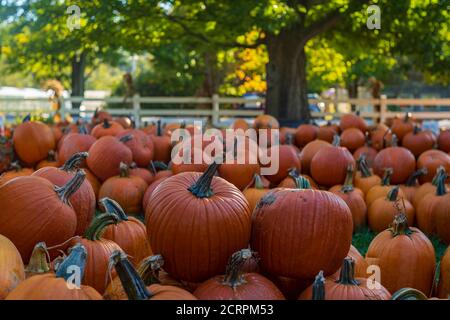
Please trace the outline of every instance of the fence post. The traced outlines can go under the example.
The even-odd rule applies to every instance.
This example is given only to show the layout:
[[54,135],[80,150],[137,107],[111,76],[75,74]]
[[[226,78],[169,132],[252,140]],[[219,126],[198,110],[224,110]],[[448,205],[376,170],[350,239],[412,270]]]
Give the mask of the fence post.
[[387,96],[385,95],[381,95],[380,98],[380,118],[379,118],[381,123],[385,123],[386,119],[387,108],[387,104],[386,102]]
[[135,128],[140,128],[140,98],[139,94],[135,94],[134,96],[133,94],[133,113]]
[[212,97],[212,124],[213,126],[217,126],[219,123],[219,114],[220,110],[219,95],[217,94],[213,94]]

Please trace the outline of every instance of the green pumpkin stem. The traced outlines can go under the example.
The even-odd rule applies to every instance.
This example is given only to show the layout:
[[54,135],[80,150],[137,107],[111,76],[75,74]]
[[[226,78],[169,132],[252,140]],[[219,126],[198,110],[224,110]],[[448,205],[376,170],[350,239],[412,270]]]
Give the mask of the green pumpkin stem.
[[406,186],[411,187],[415,186],[417,184],[417,180],[420,176],[425,175],[427,174],[427,170],[425,166],[424,168],[422,168],[413,172],[408,179],[405,184]]
[[447,192],[445,182],[447,180],[448,176],[444,170],[439,176],[437,182],[436,195],[439,196],[444,196]]
[[69,204],[69,198],[80,188],[84,181],[86,176],[86,173],[82,170],[78,170],[71,180],[68,181],[65,185],[61,187],[55,186],[55,191],[63,202],[66,204]]
[[400,187],[399,186],[395,186],[391,188],[387,194],[386,199],[387,197],[388,201],[394,202],[397,201],[399,190]]
[[82,162],[89,156],[88,152],[79,152],[74,154],[64,163],[64,164],[60,169],[67,172],[73,172],[77,171],[80,167]]
[[164,260],[162,256],[158,254],[159,255],[153,255],[146,258],[142,260],[137,268],[137,272],[144,282],[146,286],[154,284],[160,284],[159,273],[161,269],[164,264]]
[[206,198],[210,197],[214,195],[211,185],[214,176],[219,166],[219,164],[215,162],[213,162],[202,175],[197,181],[197,182],[190,186],[188,189],[192,194],[199,198]]
[[394,217],[394,220],[389,229],[394,237],[401,235],[405,235],[409,236],[414,232],[409,228],[405,214],[401,212],[402,213],[400,213]]
[[286,132],[285,139],[286,139],[285,142],[286,145],[294,145],[294,134],[290,132],[288,132],[287,134]]
[[86,266],[87,252],[86,248],[82,244],[78,243],[70,249],[70,253],[59,266],[55,274],[57,278],[62,278],[68,281],[73,275],[74,270],[71,269],[75,266],[79,267],[80,272],[81,280],[83,279],[85,266]]
[[445,174],[445,168],[442,166],[440,166],[437,170],[435,175],[432,180],[432,184],[437,187],[438,183],[438,182],[440,175]]
[[227,265],[225,275],[223,280],[223,284],[232,287],[233,289],[246,282],[243,277],[242,268],[246,261],[247,261],[253,257],[253,252],[249,249],[242,249],[242,250],[235,252],[230,258]]
[[84,238],[89,240],[94,241],[100,240],[103,233],[106,227],[110,225],[117,224],[120,220],[118,216],[114,213],[110,212],[106,212],[95,217],[94,218],[90,225],[87,229],[84,234]]
[[115,214],[118,217],[119,221],[128,221],[128,217],[119,203],[112,199],[107,197],[105,197],[99,200],[100,204],[104,207],[106,212]]
[[254,188],[257,189],[264,189],[264,187],[262,179],[260,175],[256,173],[254,176]]
[[168,170],[168,166],[163,162],[159,161],[152,161],[154,160],[150,161],[149,169],[155,174],[159,171]]
[[391,168],[385,168],[383,177],[381,181],[381,185],[384,186],[389,186],[390,184],[390,180],[393,173],[393,169]]
[[32,275],[46,273],[50,271],[50,267],[48,261],[49,254],[45,242],[40,242],[35,245],[33,250],[28,264],[25,269],[26,275]]
[[312,300],[325,300],[325,281],[326,281],[323,274],[323,271],[320,271],[316,277],[314,282],[312,286]]
[[359,285],[360,283],[355,278],[355,271],[354,269],[355,265],[355,261],[350,257],[346,257],[343,261],[341,269],[339,279],[335,282],[337,283],[345,285]]
[[358,168],[361,173],[361,176],[365,178],[372,176],[372,174],[367,164],[366,156],[363,154],[358,158],[357,163]]
[[106,117],[103,121],[103,128],[107,129],[111,127],[111,124],[110,124],[108,119]]
[[345,193],[351,192],[354,190],[353,183],[353,176],[354,170],[353,165],[348,165],[347,169],[346,178],[344,184],[341,189],[342,192]]
[[392,295],[391,300],[428,300],[428,297],[422,292],[416,289],[412,288],[402,288],[397,291]]
[[151,299],[152,295],[146,286],[144,282],[123,251],[117,250],[111,254],[110,259],[110,267],[114,266],[123,288],[129,300],[146,300]]
[[333,137],[332,145],[338,147],[340,146],[340,140],[341,140],[339,135],[335,134]]
[[296,189],[311,189],[311,186],[308,180],[302,176],[299,175],[296,168],[291,168],[290,170],[289,168],[288,175],[294,180],[296,187]]

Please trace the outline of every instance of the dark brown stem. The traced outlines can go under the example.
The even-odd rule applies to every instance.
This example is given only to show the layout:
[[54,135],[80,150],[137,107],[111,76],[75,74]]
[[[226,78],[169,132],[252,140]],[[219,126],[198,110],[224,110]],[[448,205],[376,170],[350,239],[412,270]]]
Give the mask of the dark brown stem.
[[111,125],[108,120],[108,119],[105,118],[103,121],[103,128],[104,128],[106,129],[111,127]]
[[350,257],[346,257],[343,261],[342,266],[340,272],[340,276],[338,280],[335,282],[337,283],[345,285],[360,285],[359,281],[356,280],[354,276],[355,274],[354,266],[355,264],[354,260]]
[[361,155],[357,161],[358,169],[360,170],[361,174],[362,177],[366,178],[372,176],[372,174],[367,164],[366,158],[365,154]]
[[120,142],[125,143],[132,140],[133,139],[133,135],[131,134],[129,134],[124,136],[120,138],[119,137],[119,141],[122,141]]
[[417,180],[420,176],[425,175],[427,174],[427,170],[425,166],[424,168],[422,168],[413,172],[410,176],[405,184],[406,186],[411,187],[415,186],[417,184]]
[[76,171],[80,168],[81,164],[88,156],[88,152],[80,152],[72,155],[64,164],[60,169],[67,172],[72,172]]
[[137,272],[144,282],[146,286],[148,286],[153,284],[157,284],[161,283],[159,277],[159,273],[161,269],[164,264],[164,260],[162,256],[158,254],[159,255],[153,255],[146,258],[142,260],[137,269]]
[[393,173],[393,169],[391,168],[385,168],[383,177],[381,183],[382,186],[389,186],[390,184],[390,180]]
[[54,150],[50,150],[48,153],[47,157],[47,161],[50,162],[56,162],[56,154]]
[[122,162],[121,162],[119,166],[120,176],[122,178],[128,178],[129,176],[129,167],[126,163]]
[[100,240],[103,233],[106,227],[110,225],[119,223],[120,219],[119,218],[116,214],[110,212],[106,212],[95,217],[94,218],[90,225],[85,232],[84,237],[84,238],[89,240],[94,241]]
[[404,213],[399,213],[399,214],[395,216],[394,220],[389,230],[390,230],[394,238],[395,237],[399,235],[405,235],[410,236],[413,232],[409,227],[407,221],[407,219]]
[[31,275],[46,273],[50,271],[50,267],[48,261],[49,254],[46,246],[45,242],[40,242],[35,245],[33,250],[28,264],[25,270],[26,273]]
[[387,197],[388,201],[394,202],[397,201],[399,190],[400,187],[399,186],[395,186],[391,188],[387,194]]
[[249,249],[242,249],[242,250],[235,252],[230,258],[227,265],[223,283],[233,288],[233,289],[246,282],[243,278],[242,268],[246,261],[252,258],[253,252]]
[[197,182],[188,188],[189,191],[197,197],[200,198],[206,198],[210,197],[214,194],[212,189],[211,188],[211,184],[214,176],[219,166],[219,164],[215,162],[213,162],[197,181]]
[[72,179],[68,181],[65,185],[61,187],[55,186],[55,191],[63,202],[66,204],[69,204],[69,198],[80,188],[84,181],[86,176],[86,174],[83,170],[79,170],[73,177]]
[[320,271],[316,277],[312,287],[312,300],[325,300],[325,279],[323,275],[323,271]]

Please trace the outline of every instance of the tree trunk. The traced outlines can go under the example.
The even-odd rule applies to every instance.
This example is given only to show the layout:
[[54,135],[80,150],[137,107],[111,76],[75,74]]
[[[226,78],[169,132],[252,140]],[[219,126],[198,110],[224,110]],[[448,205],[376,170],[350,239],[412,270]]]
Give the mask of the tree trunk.
[[[86,55],[83,51],[80,55],[76,54],[72,59],[71,86],[72,88],[71,92],[71,96],[84,97],[85,85],[85,75],[86,59]],[[77,103],[72,103],[72,108],[79,109],[81,103],[75,102]]]
[[306,66],[305,41],[299,38],[298,32],[286,31],[276,35],[269,35],[267,39],[267,45],[269,57],[269,62],[266,67],[267,81],[267,92],[266,103],[267,113],[278,118],[285,125],[309,122],[311,117],[308,103],[307,94]]

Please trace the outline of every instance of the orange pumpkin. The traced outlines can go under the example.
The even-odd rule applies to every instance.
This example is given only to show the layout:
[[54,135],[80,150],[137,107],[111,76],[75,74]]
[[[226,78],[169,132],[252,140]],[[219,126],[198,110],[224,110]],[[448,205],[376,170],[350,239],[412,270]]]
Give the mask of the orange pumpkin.
[[407,112],[404,117],[405,118],[395,118],[391,127],[392,133],[396,135],[400,142],[403,138],[408,133],[413,131],[414,129],[414,122],[412,118],[411,119],[411,114]]
[[97,139],[98,139],[105,136],[116,136],[120,133],[124,131],[124,128],[118,123],[114,121],[109,121],[108,119],[104,119],[102,123],[96,125],[93,129],[92,128],[91,135]]
[[347,148],[352,153],[359,148],[365,145],[365,137],[364,133],[360,130],[356,128],[349,128],[345,130],[344,130],[341,135],[341,144],[342,146]]
[[10,167],[12,170],[4,172],[0,177],[0,185],[4,184],[9,181],[13,179],[18,177],[29,176],[33,174],[34,170],[30,168],[22,168],[18,162],[14,162],[12,163],[11,163]]
[[154,148],[153,141],[150,137],[140,130],[134,129],[128,129],[120,132],[116,135],[119,139],[124,137],[128,135],[132,135],[133,139],[128,139],[123,143],[132,151],[133,160],[138,166],[144,168],[148,166],[153,158],[154,154]]
[[420,155],[417,161],[417,168],[425,168],[427,171],[427,173],[419,178],[420,183],[423,184],[427,182],[431,182],[438,168],[442,166],[448,172],[450,172],[450,155],[447,154],[439,150],[428,150]]
[[40,161],[36,166],[36,170],[40,169],[44,167],[58,167],[59,165],[59,161],[57,160],[57,156],[54,150],[50,150],[48,154],[47,159]]
[[450,294],[450,247],[448,247],[441,259],[440,264],[440,269],[439,278],[438,289],[437,294],[439,298],[446,299]]
[[415,157],[419,157],[424,152],[433,148],[436,142],[436,137],[432,132],[428,130],[422,131],[419,126],[415,126],[413,131],[408,133],[403,137],[402,142],[402,146],[410,150]]
[[247,187],[247,188],[243,190],[243,194],[247,200],[249,204],[250,212],[254,212],[253,211],[256,206],[258,202],[269,190],[269,189],[264,187],[263,183],[259,174],[255,174],[254,177],[253,186]]
[[[392,174],[393,170],[392,172],[391,168],[386,168],[384,171],[383,179],[382,179],[380,184],[376,185],[369,189],[369,191],[367,192],[365,200],[368,207],[369,209],[373,202],[379,198],[384,198],[382,197],[388,196],[387,195],[391,189],[391,185],[390,181]],[[401,198],[405,198],[405,194],[404,196],[402,189],[398,191],[398,196]]]
[[381,178],[373,173],[367,164],[366,157],[362,154],[357,161],[358,171],[355,176],[355,186],[361,190],[365,197],[369,190],[373,187],[381,183]]
[[[66,161],[76,153],[83,152],[87,152],[92,145],[96,140],[94,137],[88,134],[86,129],[83,125],[80,129],[79,133],[71,133],[66,136],[65,137],[58,150],[58,158],[61,164],[65,163]],[[85,166],[85,164],[82,165]]]
[[295,141],[296,145],[300,148],[302,148],[308,144],[310,142],[316,139],[318,134],[318,130],[319,130],[317,126],[310,124],[303,124],[298,127],[296,132],[295,135]]
[[0,234],[0,300],[2,300],[20,283],[25,279],[25,274],[24,265],[22,261],[21,256],[19,252],[12,242],[7,238]]
[[315,140],[310,142],[302,149],[302,150],[300,154],[302,172],[306,174],[310,174],[311,161],[317,152],[324,147],[328,146],[332,145],[331,144],[325,141],[319,140]]
[[351,114],[351,113],[343,115],[340,120],[340,127],[341,131],[343,131],[350,128],[355,128],[359,129],[363,133],[367,131],[367,124],[363,118],[359,116],[359,112],[358,110],[355,114]]

